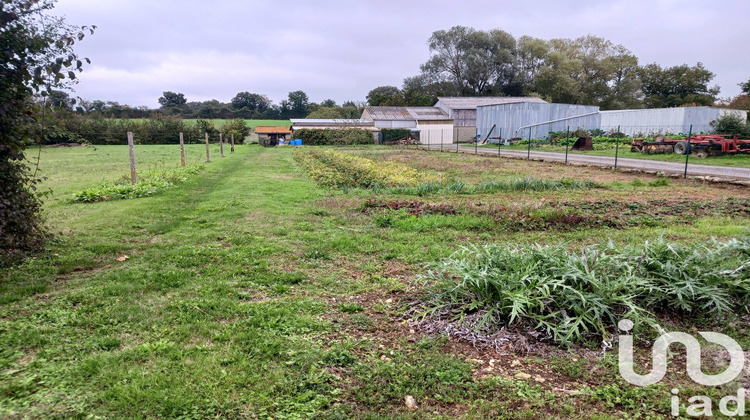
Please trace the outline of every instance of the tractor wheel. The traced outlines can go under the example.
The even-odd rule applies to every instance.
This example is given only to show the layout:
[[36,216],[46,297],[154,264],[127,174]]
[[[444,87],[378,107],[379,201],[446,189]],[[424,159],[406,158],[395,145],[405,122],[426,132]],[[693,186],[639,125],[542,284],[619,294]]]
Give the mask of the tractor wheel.
[[687,153],[689,145],[688,147],[688,141],[680,141],[674,145],[674,152],[678,154],[683,155]]

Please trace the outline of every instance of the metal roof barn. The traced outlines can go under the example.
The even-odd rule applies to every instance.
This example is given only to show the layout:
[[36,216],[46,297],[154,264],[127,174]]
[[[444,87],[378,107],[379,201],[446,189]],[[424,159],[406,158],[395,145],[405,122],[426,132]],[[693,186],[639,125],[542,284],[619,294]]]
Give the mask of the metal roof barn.
[[452,124],[452,119],[444,111],[439,108],[433,107],[411,107],[389,106],[368,106],[363,112],[361,119],[373,121],[376,128],[416,128],[419,121],[442,121]]
[[721,116],[734,113],[746,120],[748,111],[709,107],[703,107],[691,107],[669,108],[601,111],[601,129],[605,131],[616,131],[619,125],[621,132],[629,136],[645,136],[655,134],[687,134],[692,124],[692,133],[713,132],[713,123]]
[[527,102],[538,103],[548,103],[538,97],[438,97],[438,102],[434,105],[446,112],[454,121],[454,125],[461,127],[476,127],[477,109],[480,106]]
[[571,131],[578,128],[587,129],[595,129],[600,127],[599,107],[593,106],[545,103],[511,103],[509,104],[478,106],[477,111],[477,139],[482,140],[488,137],[497,137],[508,138],[519,137],[528,138],[530,125],[532,139],[547,137],[550,131],[565,131],[569,126]]

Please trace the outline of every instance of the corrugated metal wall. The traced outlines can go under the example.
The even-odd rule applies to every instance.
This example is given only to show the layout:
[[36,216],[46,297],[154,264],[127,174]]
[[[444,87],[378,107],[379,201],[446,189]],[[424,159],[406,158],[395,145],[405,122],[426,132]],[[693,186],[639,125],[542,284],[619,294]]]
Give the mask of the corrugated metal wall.
[[[526,138],[529,134],[529,128],[521,130],[524,126],[597,112],[599,108],[595,106],[572,105],[567,104],[531,103],[511,103],[513,104],[479,106],[477,112],[477,129],[478,137],[483,140],[488,134],[491,128],[496,125],[490,136],[495,138],[501,131],[503,138],[521,137]],[[600,127],[600,114],[595,114],[564,121],[537,126],[531,128],[531,137],[536,138],[548,137],[550,131],[565,131],[569,125],[571,130],[579,129],[595,129]]]
[[463,109],[459,110],[454,110],[452,117],[454,120],[454,125],[457,127],[476,127],[476,117],[477,111],[469,109]]
[[747,111],[743,111],[709,107],[683,107],[677,108],[601,111],[601,129],[605,131],[616,130],[620,125],[620,131],[629,136],[646,136],[656,134],[687,134],[692,124],[692,133],[705,133],[714,131],[711,123],[721,116],[730,113],[736,113],[742,117],[747,119]]

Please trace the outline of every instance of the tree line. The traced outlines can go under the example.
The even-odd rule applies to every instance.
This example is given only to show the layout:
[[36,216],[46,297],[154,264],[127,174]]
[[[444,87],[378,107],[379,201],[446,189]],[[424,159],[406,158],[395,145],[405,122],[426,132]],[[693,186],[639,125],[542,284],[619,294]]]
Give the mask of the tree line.
[[744,92],[740,96],[717,101],[720,90],[718,86],[710,86],[715,75],[701,64],[664,67],[656,63],[641,65],[637,57],[625,47],[600,37],[589,35],[573,39],[559,38],[548,40],[527,36],[516,38],[500,29],[486,31],[455,25],[452,29],[435,31],[427,42],[431,57],[420,66],[420,73],[404,80],[401,88],[393,86],[381,86],[371,90],[366,97],[369,105],[394,105],[427,106],[434,104],[438,96],[536,96],[551,102],[600,106],[602,110],[621,109],[719,105],[750,109],[747,88],[750,81],[741,84]]
[[75,101],[66,91],[54,90],[49,93],[49,100],[53,107],[64,112],[68,111],[67,117],[71,117],[75,114],[93,117],[112,118],[149,118],[155,116],[174,116],[189,119],[279,119],[302,118],[331,118],[358,119],[364,106],[363,102],[347,101],[340,105],[330,98],[318,104],[310,101],[308,96],[304,91],[298,90],[289,93],[287,98],[276,104],[265,95],[246,91],[237,93],[228,103],[217,100],[199,101],[189,101],[183,93],[165,91],[158,99],[159,109],[151,109],[145,106],[132,107],[112,101],[94,100],[90,101],[84,100]]

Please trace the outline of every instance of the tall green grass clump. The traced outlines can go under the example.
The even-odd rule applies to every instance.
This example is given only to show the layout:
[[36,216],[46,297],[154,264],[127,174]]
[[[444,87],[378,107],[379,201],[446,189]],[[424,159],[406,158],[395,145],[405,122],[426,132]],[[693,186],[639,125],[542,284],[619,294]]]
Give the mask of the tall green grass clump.
[[434,288],[419,310],[420,316],[458,319],[478,311],[482,313],[481,328],[491,329],[507,325],[515,325],[536,330],[557,343],[566,344],[583,341],[593,337],[606,337],[613,333],[618,320],[628,318],[639,324],[656,322],[660,315],[688,317],[700,314],[720,319],[748,309],[750,301],[750,237],[721,242],[714,240],[699,244],[680,245],[660,239],[640,245],[620,248],[611,243],[586,247],[579,252],[569,253],[564,246],[514,246],[492,245],[463,247],[447,259],[438,263],[422,278],[434,284]]

